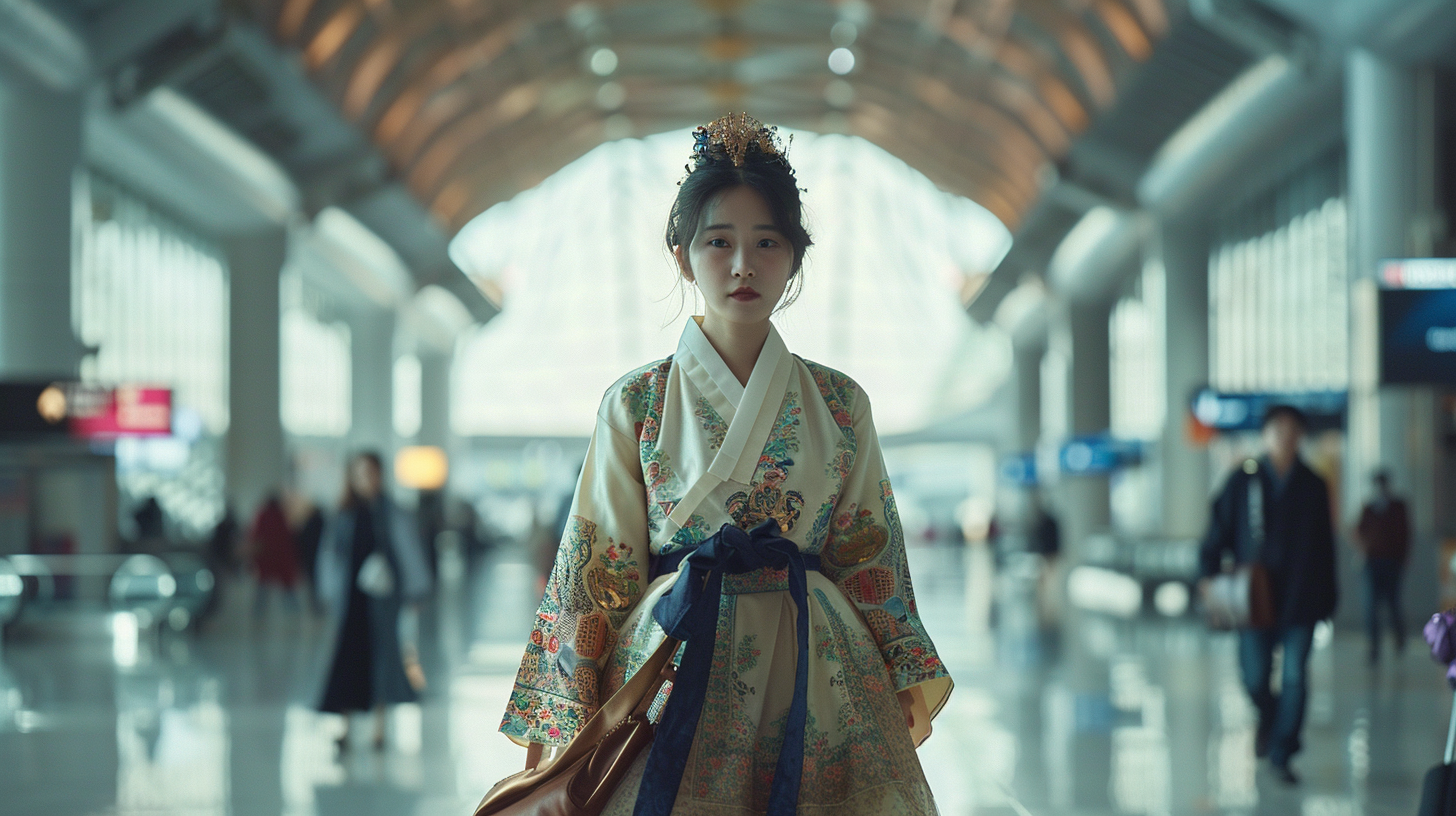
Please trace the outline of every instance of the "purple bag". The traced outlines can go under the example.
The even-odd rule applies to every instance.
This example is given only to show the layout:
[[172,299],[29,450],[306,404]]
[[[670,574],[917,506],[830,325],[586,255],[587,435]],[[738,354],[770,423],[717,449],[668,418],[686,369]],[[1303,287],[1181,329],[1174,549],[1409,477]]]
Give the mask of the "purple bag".
[[1423,631],[1425,639],[1430,646],[1433,659],[1437,662],[1448,664],[1447,681],[1456,689],[1456,611],[1435,613],[1426,624]]

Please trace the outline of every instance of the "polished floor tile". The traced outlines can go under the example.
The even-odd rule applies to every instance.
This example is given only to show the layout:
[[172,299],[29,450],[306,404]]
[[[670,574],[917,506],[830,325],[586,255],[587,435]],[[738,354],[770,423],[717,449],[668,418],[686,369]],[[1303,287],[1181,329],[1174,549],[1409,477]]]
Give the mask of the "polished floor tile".
[[[127,624],[96,613],[39,614],[0,647],[0,814],[87,816],[91,814],[286,814],[290,816],[466,814],[495,780],[518,769],[524,753],[495,732],[535,602],[536,580],[522,558],[506,551],[467,577],[447,560],[441,590],[424,617],[422,651],[430,685],[423,702],[391,711],[388,748],[377,754],[369,745],[369,722],[355,722],[353,749],[340,757],[333,746],[341,721],[312,711],[324,634],[321,622],[276,611],[259,625],[247,616],[248,587],[233,586],[222,615],[197,637],[133,638]],[[1023,565],[998,575],[980,551],[923,547],[910,551],[921,612],[958,684],[921,755],[943,814],[1057,814],[1298,814],[1302,816],[1381,816],[1414,813],[1421,773],[1441,756],[1451,699],[1439,672],[1419,647],[1370,670],[1357,633],[1323,630],[1312,660],[1312,685],[1299,788],[1283,788],[1252,756],[1253,718],[1235,674],[1234,640],[1183,619],[1117,619],[1063,607],[1055,624],[1035,612],[1035,576]]]

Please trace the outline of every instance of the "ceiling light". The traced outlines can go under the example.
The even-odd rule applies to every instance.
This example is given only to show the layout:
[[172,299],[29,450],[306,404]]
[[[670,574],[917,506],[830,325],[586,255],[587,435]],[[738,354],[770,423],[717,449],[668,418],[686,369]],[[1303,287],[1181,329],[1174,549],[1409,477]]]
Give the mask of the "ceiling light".
[[845,47],[854,43],[858,34],[858,28],[854,23],[842,20],[835,23],[830,32],[830,39],[837,46]]
[[612,49],[604,47],[596,50],[590,57],[590,67],[593,73],[599,76],[608,76],[615,72],[618,66],[618,56]]
[[831,71],[839,75],[846,75],[853,70],[855,63],[855,57],[852,51],[844,47],[840,47],[833,50],[828,57],[828,65]]
[[626,99],[626,91],[620,83],[609,81],[601,85],[597,92],[596,97],[597,104],[604,110],[615,110],[623,106]]

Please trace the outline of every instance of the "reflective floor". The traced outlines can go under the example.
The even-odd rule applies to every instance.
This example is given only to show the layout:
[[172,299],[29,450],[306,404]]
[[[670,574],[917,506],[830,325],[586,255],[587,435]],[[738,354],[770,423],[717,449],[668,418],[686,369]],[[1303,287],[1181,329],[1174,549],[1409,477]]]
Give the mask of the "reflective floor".
[[[273,609],[260,625],[249,618],[247,586],[233,586],[222,615],[202,636],[132,640],[126,626],[92,615],[42,617],[19,630],[0,650],[0,814],[107,814],[466,815],[493,781],[519,768],[524,753],[495,732],[534,605],[536,580],[523,558],[500,552],[471,575],[449,558],[442,562],[445,580],[423,623],[422,656],[430,684],[425,702],[392,712],[386,751],[369,747],[370,723],[356,722],[354,748],[340,758],[333,745],[341,722],[312,712],[323,627],[318,621]],[[1358,633],[1322,633],[1314,655],[1306,748],[1294,761],[1305,782],[1295,789],[1282,787],[1252,756],[1253,718],[1237,681],[1232,637],[1209,635],[1193,622],[1152,619],[1124,621],[1064,609],[1057,628],[1037,622],[1031,574],[993,574],[988,559],[974,550],[913,548],[911,563],[922,613],[959,685],[920,753],[943,814],[1291,814],[1333,816],[1414,814],[1420,776],[1441,754],[1451,700],[1438,670],[1419,647],[1369,670]]]

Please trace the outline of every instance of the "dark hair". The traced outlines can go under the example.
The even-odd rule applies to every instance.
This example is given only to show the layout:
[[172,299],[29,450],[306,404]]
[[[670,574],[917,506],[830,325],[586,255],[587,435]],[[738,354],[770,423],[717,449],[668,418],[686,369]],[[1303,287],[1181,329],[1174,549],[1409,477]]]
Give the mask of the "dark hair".
[[380,477],[382,486],[384,472],[382,456],[378,452],[371,450],[364,450],[356,453],[349,457],[345,470],[344,491],[340,503],[342,509],[352,509],[357,506],[364,503],[363,498],[356,493],[352,482],[351,473],[355,464],[360,461],[365,461],[371,464]]
[[1299,409],[1289,404],[1274,404],[1266,410],[1261,423],[1261,429],[1266,428],[1273,422],[1281,418],[1290,418],[1302,432],[1307,428],[1307,419],[1305,413]]
[[726,157],[713,157],[701,161],[681,183],[667,221],[665,241],[669,251],[689,243],[696,235],[703,213],[716,196],[737,186],[746,186],[758,193],[768,206],[774,225],[792,246],[794,259],[790,279],[790,287],[778,308],[785,308],[797,298],[802,289],[801,267],[806,251],[813,243],[809,233],[804,226],[800,190],[792,170],[783,158],[762,152],[752,145],[746,152],[742,166],[736,166]]

